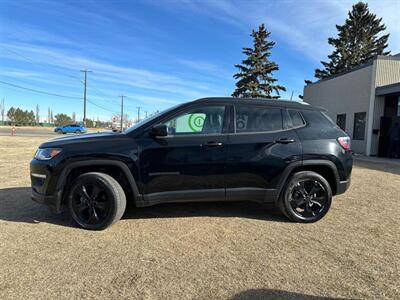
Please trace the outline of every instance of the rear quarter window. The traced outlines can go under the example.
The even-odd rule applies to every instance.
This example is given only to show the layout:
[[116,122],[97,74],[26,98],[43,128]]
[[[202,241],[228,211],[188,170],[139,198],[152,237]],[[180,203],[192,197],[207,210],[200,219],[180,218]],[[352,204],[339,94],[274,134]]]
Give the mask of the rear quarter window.
[[305,125],[305,123],[299,111],[295,110],[289,110],[288,112],[291,119],[292,125],[294,127],[300,127],[304,125]]
[[320,111],[308,110],[302,110],[301,113],[307,122],[308,123],[313,126],[331,126],[336,127],[336,124],[328,117],[321,112]]

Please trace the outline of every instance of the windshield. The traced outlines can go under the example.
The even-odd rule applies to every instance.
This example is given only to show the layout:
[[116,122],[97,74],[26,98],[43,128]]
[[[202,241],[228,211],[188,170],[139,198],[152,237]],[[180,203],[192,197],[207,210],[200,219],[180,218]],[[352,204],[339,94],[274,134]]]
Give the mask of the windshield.
[[124,133],[129,133],[142,126],[153,121],[155,119],[161,115],[170,111],[171,111],[182,104],[179,104],[172,107],[157,113],[147,118],[140,121],[131,127],[124,131]]

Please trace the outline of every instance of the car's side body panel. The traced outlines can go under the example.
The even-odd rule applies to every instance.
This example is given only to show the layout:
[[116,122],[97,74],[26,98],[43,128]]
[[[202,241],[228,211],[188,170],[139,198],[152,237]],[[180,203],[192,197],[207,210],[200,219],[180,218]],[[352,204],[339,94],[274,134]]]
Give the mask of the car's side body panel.
[[[209,194],[215,200],[224,200],[225,195],[224,186],[224,177],[228,138],[226,134],[220,135],[183,136],[169,137],[161,137],[155,139],[151,137],[144,137],[139,140],[140,149],[139,158],[140,180],[144,190],[145,198],[148,202],[159,202],[159,199],[165,199],[179,197],[182,191],[191,190],[186,195],[186,199],[198,198],[196,190],[201,191],[210,190]],[[210,143],[220,143],[219,146],[211,147],[205,146]]]
[[345,181],[349,179],[351,174],[353,161],[350,151],[346,151],[338,144],[337,139],[338,137],[347,135],[341,129],[333,124],[328,120],[324,118],[323,114],[305,110],[300,111],[308,124],[304,127],[300,128],[296,130],[302,142],[303,148],[303,161],[316,160],[321,160],[329,161],[333,163],[338,173],[340,181]]
[[[229,135],[229,145],[225,180],[227,191],[227,200],[241,200],[250,199],[260,201],[276,200],[271,198],[279,194],[279,182],[283,171],[291,164],[295,162],[300,162],[302,153],[301,144],[294,130],[285,130],[285,131],[265,133],[253,133],[233,134]],[[283,137],[294,141],[291,143],[283,144],[275,142]]]

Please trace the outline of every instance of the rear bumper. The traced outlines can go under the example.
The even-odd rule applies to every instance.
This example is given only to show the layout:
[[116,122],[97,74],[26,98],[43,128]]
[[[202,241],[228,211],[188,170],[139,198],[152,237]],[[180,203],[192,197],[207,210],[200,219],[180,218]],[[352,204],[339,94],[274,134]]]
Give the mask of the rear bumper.
[[351,181],[349,178],[348,180],[344,181],[340,181],[337,185],[336,195],[342,194],[346,192],[350,185]]
[[41,194],[32,189],[31,194],[31,199],[36,202],[40,204],[44,204],[48,206],[51,210],[52,212],[59,213],[61,212],[61,208],[60,201],[58,201],[58,196],[48,195]]

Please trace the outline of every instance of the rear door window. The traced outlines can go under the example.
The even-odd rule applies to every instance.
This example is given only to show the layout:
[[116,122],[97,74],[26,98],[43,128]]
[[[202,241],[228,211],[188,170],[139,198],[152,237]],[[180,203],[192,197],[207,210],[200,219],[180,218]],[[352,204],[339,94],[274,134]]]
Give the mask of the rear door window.
[[283,129],[283,124],[282,113],[280,108],[248,105],[238,105],[235,107],[236,133],[266,132],[281,130]]

